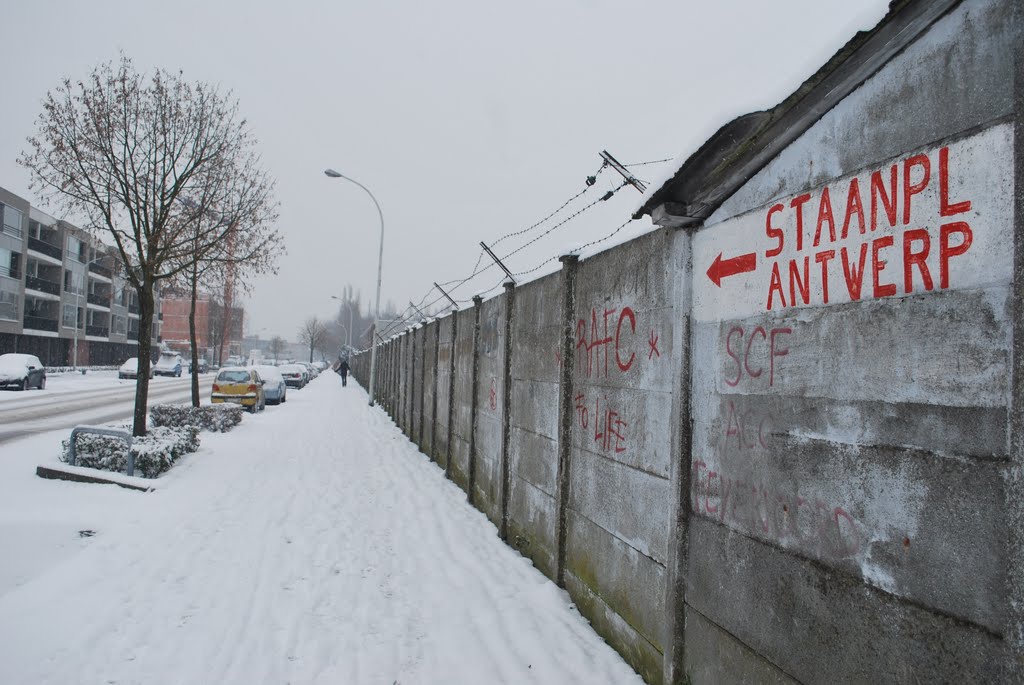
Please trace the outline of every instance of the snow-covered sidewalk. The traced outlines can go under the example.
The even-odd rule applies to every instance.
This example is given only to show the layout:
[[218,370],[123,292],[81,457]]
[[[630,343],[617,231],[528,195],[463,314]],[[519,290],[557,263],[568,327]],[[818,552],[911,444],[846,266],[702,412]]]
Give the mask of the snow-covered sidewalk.
[[572,608],[570,600],[524,558],[499,541],[494,527],[397,429],[381,409],[368,407],[364,390],[329,373],[224,435],[202,434],[203,446],[164,476],[157,491],[143,494],[110,486],[47,481],[34,476],[34,465],[55,460],[62,431],[12,443],[0,452],[0,590],[0,683],[364,684],[478,683],[641,683],[639,678]]

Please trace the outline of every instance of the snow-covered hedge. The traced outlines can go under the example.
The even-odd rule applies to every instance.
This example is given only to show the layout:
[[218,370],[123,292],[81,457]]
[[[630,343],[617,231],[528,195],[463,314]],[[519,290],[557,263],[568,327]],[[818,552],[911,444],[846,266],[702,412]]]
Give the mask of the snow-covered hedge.
[[199,429],[214,432],[225,432],[242,421],[243,407],[239,405],[227,404],[219,404],[199,407],[176,405],[157,405],[150,408],[150,426],[165,427],[193,426]]
[[[154,427],[144,436],[134,438],[130,449],[134,455],[135,475],[147,478],[154,478],[167,471],[176,460],[188,453],[195,452],[199,447],[198,429],[194,426]],[[84,433],[76,436],[76,465],[86,467],[117,472],[126,472],[129,450],[124,440],[113,437]],[[67,464],[70,460],[70,440],[63,440],[61,460]]]

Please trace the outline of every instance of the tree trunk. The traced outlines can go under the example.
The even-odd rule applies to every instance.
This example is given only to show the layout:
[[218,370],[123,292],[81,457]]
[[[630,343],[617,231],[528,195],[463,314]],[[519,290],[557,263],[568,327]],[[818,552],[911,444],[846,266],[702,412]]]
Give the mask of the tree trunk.
[[199,384],[198,377],[199,370],[198,365],[198,360],[197,341],[195,320],[197,297],[197,275],[196,270],[194,267],[191,282],[191,303],[189,317],[189,330],[191,354],[191,359],[190,370],[192,406],[196,407],[200,406]]
[[310,345],[310,349],[309,362],[311,363],[313,362],[314,346],[312,342]]
[[146,434],[146,430],[148,407],[148,390],[150,377],[152,337],[152,327],[155,309],[154,282],[147,277],[143,282],[143,287],[138,291],[140,312],[140,321],[138,347],[138,370],[133,427],[133,436],[142,436]]

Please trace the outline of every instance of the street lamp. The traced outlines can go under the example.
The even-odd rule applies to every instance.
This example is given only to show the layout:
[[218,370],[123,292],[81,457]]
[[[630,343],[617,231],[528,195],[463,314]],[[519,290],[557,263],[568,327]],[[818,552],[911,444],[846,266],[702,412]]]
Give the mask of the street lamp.
[[[378,202],[370,190],[358,182],[332,169],[327,169],[324,173],[331,178],[342,178],[362,188],[372,199],[380,217],[380,240],[378,262],[378,270],[374,316],[374,322],[370,329],[375,329],[376,322],[380,315],[380,296],[382,276],[383,243],[384,235],[384,224],[383,215]],[[374,406],[375,367],[377,344],[376,336],[372,334],[371,339],[372,343],[368,393],[370,406]]]
[[[351,335],[352,337],[353,320],[353,309],[350,302],[342,299],[334,295],[330,298],[345,302],[349,313],[349,324],[346,330],[347,344],[350,348],[352,343]],[[339,325],[345,326],[339,322]]]

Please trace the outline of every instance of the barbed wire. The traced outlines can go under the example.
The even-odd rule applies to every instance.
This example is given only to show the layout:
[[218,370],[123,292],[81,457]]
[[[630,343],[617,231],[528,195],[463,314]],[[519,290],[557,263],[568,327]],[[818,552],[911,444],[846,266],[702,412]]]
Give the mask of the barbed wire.
[[[507,239],[528,233],[542,225],[558,214],[573,202],[585,194],[595,186],[597,179],[606,167],[608,163],[604,163],[593,175],[587,178],[586,185],[582,190],[572,196],[564,202],[559,207],[539,221],[524,229],[508,233],[496,239],[490,243],[491,249]],[[493,267],[493,262],[481,268],[480,266],[485,254],[485,250],[481,249],[472,271],[469,276],[461,279],[454,279],[439,284],[443,287],[453,286],[454,289],[483,272]]]
[[622,166],[629,168],[648,165],[668,162],[673,160],[675,158],[667,158],[665,159],[648,161],[644,162],[628,164],[623,164]]
[[[471,273],[464,278],[447,281],[438,285],[448,288],[448,298],[444,292],[429,303],[425,304],[435,289],[440,291],[442,287],[431,286],[415,305],[411,302],[379,335],[383,338],[403,327],[408,328],[411,322],[416,322],[423,316],[435,318],[431,311],[438,303],[450,298],[459,304],[472,303],[474,298],[462,299],[454,297],[453,293],[471,280],[498,265],[493,261],[481,267],[485,251],[481,250]],[[589,203],[502,257],[502,263],[586,212],[601,202],[609,199],[629,183],[624,181],[622,184]],[[529,233],[556,216],[596,185],[596,179],[608,164],[603,164],[594,175],[587,178],[587,187],[570,197],[555,210],[536,223],[524,229],[505,234],[491,243],[492,247],[505,240]],[[587,243],[576,250],[578,252],[612,238],[635,219],[630,218],[606,236]],[[513,276],[519,277],[536,272],[559,257],[553,255],[532,268],[514,273]],[[495,285],[475,295],[483,297],[499,288],[508,280],[504,275]],[[640,166],[671,161],[671,158],[633,164],[624,166]],[[422,314],[416,310],[423,310],[427,314]]]

